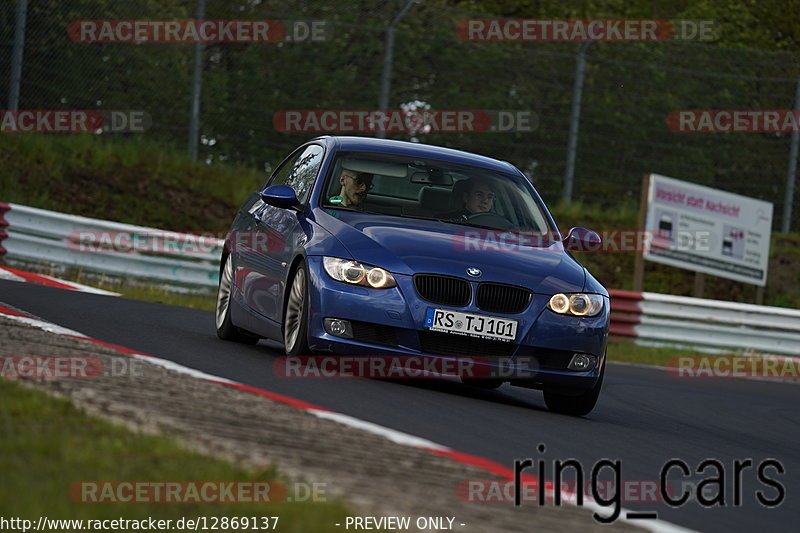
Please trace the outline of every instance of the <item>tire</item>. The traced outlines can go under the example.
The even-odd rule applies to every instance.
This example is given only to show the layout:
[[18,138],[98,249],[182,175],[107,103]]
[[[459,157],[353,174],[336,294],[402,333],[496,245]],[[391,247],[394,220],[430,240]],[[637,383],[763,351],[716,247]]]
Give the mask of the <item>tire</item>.
[[215,313],[215,321],[217,336],[221,339],[240,343],[253,345],[258,342],[259,337],[243,330],[232,324],[230,308],[233,283],[233,271],[232,262],[230,256],[226,256],[224,264],[221,270]]
[[311,355],[308,342],[309,303],[307,273],[305,265],[300,265],[296,270],[292,278],[284,312],[284,344],[286,356],[292,356]]
[[597,402],[602,386],[606,364],[604,363],[598,381],[592,389],[575,395],[562,394],[553,392],[548,390],[544,390],[544,399],[547,406],[552,411],[563,414],[575,416],[583,416],[589,414],[594,408]]

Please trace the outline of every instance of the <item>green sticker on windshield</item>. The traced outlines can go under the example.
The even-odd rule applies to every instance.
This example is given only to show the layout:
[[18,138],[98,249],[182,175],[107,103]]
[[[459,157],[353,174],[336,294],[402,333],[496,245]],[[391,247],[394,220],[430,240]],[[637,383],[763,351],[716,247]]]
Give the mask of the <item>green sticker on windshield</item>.
[[329,198],[329,202],[332,204],[339,204],[343,202],[343,198],[340,196],[333,196]]

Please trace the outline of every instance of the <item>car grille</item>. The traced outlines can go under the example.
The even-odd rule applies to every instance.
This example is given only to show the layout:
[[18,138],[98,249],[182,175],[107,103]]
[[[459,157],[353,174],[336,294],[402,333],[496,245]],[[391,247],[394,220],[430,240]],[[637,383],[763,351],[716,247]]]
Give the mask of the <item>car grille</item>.
[[481,283],[478,287],[476,301],[478,307],[488,312],[494,312],[510,314],[516,314],[522,312],[529,304],[531,297],[531,291],[525,288],[508,285],[489,283]]
[[424,299],[437,304],[458,307],[463,307],[469,304],[471,297],[471,288],[469,282],[458,278],[445,276],[424,274],[419,274],[414,276],[414,281],[415,287],[419,295]]
[[515,347],[514,343],[484,339],[430,331],[419,331],[419,338],[422,351],[430,354],[454,356],[489,357],[501,357],[510,356]]
[[366,343],[393,346],[397,346],[396,332],[394,327],[378,324],[356,321],[351,321],[353,332],[354,340]]

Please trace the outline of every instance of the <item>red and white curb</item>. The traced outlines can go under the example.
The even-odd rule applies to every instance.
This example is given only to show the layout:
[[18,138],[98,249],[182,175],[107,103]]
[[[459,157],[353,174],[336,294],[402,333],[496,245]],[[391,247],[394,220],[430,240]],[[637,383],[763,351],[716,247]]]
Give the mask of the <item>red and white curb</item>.
[[[494,461],[477,456],[457,451],[429,440],[369,422],[300,400],[264,389],[251,386],[184,366],[169,360],[138,352],[132,349],[94,339],[83,334],[28,315],[23,312],[4,306],[0,302],[0,315],[41,329],[48,332],[84,340],[117,350],[119,352],[161,367],[213,383],[227,386],[297,408],[321,418],[334,421],[356,429],[384,437],[395,443],[420,449],[441,457],[446,457],[459,463],[481,469],[491,474],[510,480],[515,479],[513,470]],[[656,533],[690,533],[694,531],[659,519],[637,520],[629,519],[625,517],[629,510],[620,507],[619,521],[628,523]],[[584,494],[582,507],[604,517],[613,514],[613,507],[601,505],[593,501],[590,495]],[[576,501],[576,494],[562,490],[562,499],[566,502]],[[529,474],[522,474],[521,481],[525,483],[538,483],[537,477]],[[552,498],[551,482],[547,482],[547,495]]]
[[0,279],[14,281],[31,283],[46,286],[66,289],[103,295],[118,296],[121,294],[96,288],[75,282],[65,280],[46,275],[38,274],[4,267],[0,267]]

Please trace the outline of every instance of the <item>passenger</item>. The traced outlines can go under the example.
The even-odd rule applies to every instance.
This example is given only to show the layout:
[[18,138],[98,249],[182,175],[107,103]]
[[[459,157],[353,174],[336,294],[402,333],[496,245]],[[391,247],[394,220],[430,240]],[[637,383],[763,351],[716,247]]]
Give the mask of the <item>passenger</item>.
[[466,220],[472,215],[489,212],[492,208],[495,194],[486,181],[478,178],[470,178],[464,182],[463,188],[462,199],[463,206],[460,210],[440,214],[435,217],[452,221],[461,221]]

